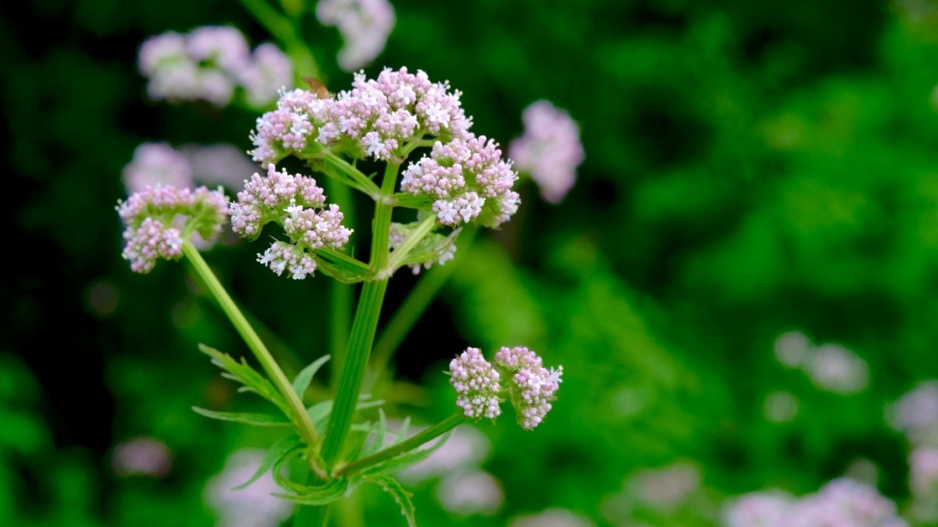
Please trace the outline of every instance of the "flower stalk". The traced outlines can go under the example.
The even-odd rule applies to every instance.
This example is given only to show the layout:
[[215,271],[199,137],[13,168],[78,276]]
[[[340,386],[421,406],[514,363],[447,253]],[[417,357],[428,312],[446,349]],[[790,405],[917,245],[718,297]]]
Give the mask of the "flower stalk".
[[281,369],[257,334],[192,243],[187,239],[183,245],[183,252],[233,325],[260,363],[262,367],[286,401],[292,413],[291,417],[304,441],[310,446],[318,443],[319,437],[304,405]]

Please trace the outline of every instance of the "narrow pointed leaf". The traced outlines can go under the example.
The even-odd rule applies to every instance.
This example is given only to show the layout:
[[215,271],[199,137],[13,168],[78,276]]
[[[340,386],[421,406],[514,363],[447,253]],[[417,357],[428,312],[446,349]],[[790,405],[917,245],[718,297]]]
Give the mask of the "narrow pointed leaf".
[[240,490],[250,485],[261,477],[283,458],[302,445],[302,443],[297,436],[291,435],[283,438],[272,446],[267,452],[259,467],[249,480],[242,484],[232,488],[231,490]]
[[314,376],[322,366],[330,359],[330,355],[325,355],[316,360],[299,372],[293,382],[293,388],[302,401],[302,399]]
[[195,412],[207,417],[214,419],[241,423],[256,426],[274,427],[279,426],[290,426],[292,423],[279,416],[275,416],[266,414],[252,413],[228,412],[217,412],[194,406],[192,408]]

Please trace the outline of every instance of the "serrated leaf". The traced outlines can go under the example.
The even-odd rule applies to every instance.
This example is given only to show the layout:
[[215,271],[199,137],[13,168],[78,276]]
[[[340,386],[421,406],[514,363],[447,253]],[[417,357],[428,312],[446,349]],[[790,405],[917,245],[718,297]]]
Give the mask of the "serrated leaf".
[[289,455],[296,449],[304,445],[297,436],[290,435],[283,438],[272,446],[267,452],[259,467],[249,480],[242,484],[232,488],[231,490],[240,490],[248,486],[260,478],[283,458]]
[[195,412],[207,417],[214,419],[241,423],[256,426],[272,427],[279,426],[290,426],[292,423],[279,416],[275,416],[267,414],[231,412],[217,412],[194,406],[192,408]]
[[302,399],[313,378],[320,368],[330,359],[330,355],[324,355],[307,366],[297,374],[293,382],[293,388],[302,401]]
[[392,496],[395,501],[401,508],[401,513],[407,521],[408,527],[416,527],[415,508],[410,498],[412,494],[405,489],[398,481],[388,476],[380,476],[378,477],[369,477],[365,479],[376,484]]
[[423,461],[439,449],[449,439],[450,433],[448,433],[439,439],[432,447],[415,449],[374,465],[363,470],[361,474],[369,477],[396,473]]
[[231,379],[244,385],[239,391],[251,391],[270,401],[281,409],[285,415],[290,415],[290,410],[282,396],[266,378],[255,370],[243,359],[239,362],[230,356],[203,344],[199,344],[199,349],[204,353],[210,356],[214,364],[223,370],[222,376]]

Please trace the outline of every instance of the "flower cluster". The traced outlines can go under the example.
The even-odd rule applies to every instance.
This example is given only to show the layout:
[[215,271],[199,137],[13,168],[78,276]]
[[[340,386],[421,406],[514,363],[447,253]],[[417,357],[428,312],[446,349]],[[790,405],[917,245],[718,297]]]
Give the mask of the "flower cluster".
[[508,220],[517,210],[519,203],[519,195],[511,189],[517,177],[510,164],[501,159],[501,152],[496,143],[483,136],[470,136],[464,139],[459,138],[445,144],[439,141],[435,142],[430,154],[411,164],[403,173],[401,187],[403,191],[416,195],[425,195],[433,200],[432,208],[441,224],[455,226],[478,219],[483,225],[495,227]]
[[727,527],[808,527],[841,525],[854,527],[904,527],[908,524],[898,517],[895,504],[878,493],[874,487],[845,478],[838,478],[828,483],[818,492],[796,500],[777,492],[763,492],[744,495],[732,503],[727,509],[724,516]]
[[258,255],[258,262],[268,266],[279,275],[288,269],[293,279],[302,279],[312,274],[316,267],[313,251],[325,248],[339,248],[346,244],[352,231],[342,225],[343,215],[336,204],[326,206],[324,193],[313,178],[300,175],[290,175],[285,170],[278,172],[272,162],[268,167],[268,176],[262,177],[256,173],[245,183],[244,190],[238,193],[238,201],[231,204],[231,218],[233,230],[244,238],[257,239],[263,226],[272,221],[281,224],[291,243],[276,241],[263,253]]
[[471,122],[462,111],[459,92],[450,92],[447,83],[431,83],[423,71],[411,75],[405,67],[397,71],[386,69],[375,79],[366,79],[363,73],[356,74],[351,90],[327,97],[305,90],[296,89],[282,93],[276,109],[258,118],[256,130],[251,137],[255,149],[251,152],[255,161],[261,163],[274,162],[288,154],[302,155],[304,150],[314,153],[322,144],[342,151],[354,157],[368,156],[381,160],[397,159],[399,149],[408,142],[428,136],[447,138],[467,136]]
[[252,54],[244,35],[237,28],[221,26],[207,26],[197,28],[186,35],[175,32],[169,32],[151,37],[140,46],[138,57],[139,70],[149,79],[147,90],[153,99],[184,100],[205,100],[218,106],[228,105],[237,87],[243,87],[249,104],[263,106],[273,101],[280,89],[292,83],[292,66],[288,57],[272,44],[261,45]]
[[193,190],[165,185],[146,186],[142,191],[134,193],[125,201],[119,202],[117,210],[126,227],[123,237],[127,241],[122,256],[130,262],[132,271],[143,273],[151,271],[159,258],[171,260],[181,258],[183,241],[195,233],[207,240],[217,235],[226,219],[227,210],[227,200],[221,190],[212,191],[203,186]]
[[501,387],[499,374],[489,362],[485,360],[481,353],[480,349],[469,347],[461,354],[450,362],[450,382],[457,391],[457,405],[461,407],[467,417],[478,420],[483,417],[493,419],[501,414],[500,403],[498,395]]
[[338,64],[344,71],[351,71],[363,67],[376,57],[384,49],[387,39],[395,23],[395,16],[393,8],[387,0],[319,0],[316,9],[316,17],[324,25],[337,27],[343,38],[345,44],[338,54]]
[[579,127],[566,111],[558,108],[548,101],[542,100],[532,104],[525,109],[522,115],[525,131],[523,136],[513,141],[509,148],[509,156],[514,160],[519,171],[528,173],[539,187],[542,197],[550,203],[558,203],[563,199],[575,183],[577,166],[584,160],[584,152],[579,133]]
[[[429,269],[435,265],[442,265],[455,258],[456,246],[455,241],[460,231],[457,229],[448,235],[433,233],[427,235],[412,249],[404,263],[409,266],[415,275],[420,273],[421,269]],[[390,229],[389,244],[392,251],[397,250],[414,230],[419,223],[402,224],[398,223],[392,223]]]
[[542,366],[542,359],[526,347],[502,348],[496,353],[494,360],[495,366],[485,360],[479,349],[471,347],[450,362],[451,383],[458,393],[457,405],[463,408],[467,417],[478,419],[483,416],[493,418],[501,413],[499,406],[503,378],[507,378],[507,389],[516,412],[518,424],[526,430],[535,428],[551,408],[561,381],[562,368],[548,370]]
[[523,428],[529,430],[537,426],[552,407],[551,402],[556,399],[555,395],[560,383],[563,370],[562,366],[557,369],[547,369],[543,367],[541,358],[524,346],[511,348],[503,347],[496,354],[494,360],[497,367],[511,375],[509,386],[512,403],[516,410],[518,424]]
[[924,445],[938,447],[938,380],[928,380],[920,383],[913,389],[887,408],[887,421],[895,430],[905,433],[910,443],[917,445]]

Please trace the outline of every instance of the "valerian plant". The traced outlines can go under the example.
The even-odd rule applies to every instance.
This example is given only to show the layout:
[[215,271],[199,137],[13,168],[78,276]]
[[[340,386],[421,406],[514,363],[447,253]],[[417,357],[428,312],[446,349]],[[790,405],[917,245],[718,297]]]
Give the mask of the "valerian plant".
[[[472,120],[461,107],[460,94],[444,82],[432,82],[426,73],[384,69],[375,79],[358,72],[350,88],[334,96],[318,85],[309,89],[282,89],[275,108],[261,115],[249,136],[253,146],[249,154],[261,167],[232,199],[221,190],[179,188],[165,184],[149,185],[118,204],[119,215],[126,227],[124,255],[134,272],[149,273],[160,259],[177,260],[185,257],[258,361],[262,371],[204,344],[199,347],[228,378],[272,404],[271,413],[217,412],[196,407],[194,411],[211,418],[251,425],[284,429],[283,436],[270,449],[245,487],[269,471],[281,490],[277,497],[307,506],[297,514],[296,525],[325,525],[329,504],[348,496],[356,487],[370,483],[380,486],[396,499],[409,525],[416,525],[409,494],[393,475],[425,459],[445,441],[447,433],[466,420],[496,419],[507,400],[514,406],[519,426],[530,431],[544,420],[561,382],[562,370],[545,368],[540,357],[525,347],[502,347],[489,362],[478,348],[468,348],[451,361],[448,374],[458,396],[454,415],[408,438],[406,426],[392,433],[380,407],[375,420],[355,422],[356,411],[382,404],[361,393],[388,282],[402,266],[418,271],[452,260],[463,227],[499,227],[516,213],[521,200],[513,188],[519,177],[494,141],[471,131]],[[203,259],[198,247],[219,234],[228,220],[233,231],[250,242],[261,239],[267,224],[276,224],[278,236],[258,252],[257,261],[278,275],[299,280],[323,274],[343,283],[362,284],[347,341],[334,370],[335,397],[307,407],[302,398],[317,372],[330,360],[329,354],[318,358],[289,380],[248,320]],[[354,235],[339,205],[331,202],[313,175],[333,180],[332,191],[346,187],[365,194],[374,201],[368,260],[358,260],[347,248]],[[299,459],[310,473],[307,481],[292,480],[285,467]],[[366,159],[385,165],[380,179],[363,173],[356,165]],[[301,173],[290,173],[277,165],[290,156],[307,168]],[[394,209],[410,210],[411,222],[392,222]],[[224,53],[202,53],[220,60]],[[204,42],[200,49],[216,49]]]

